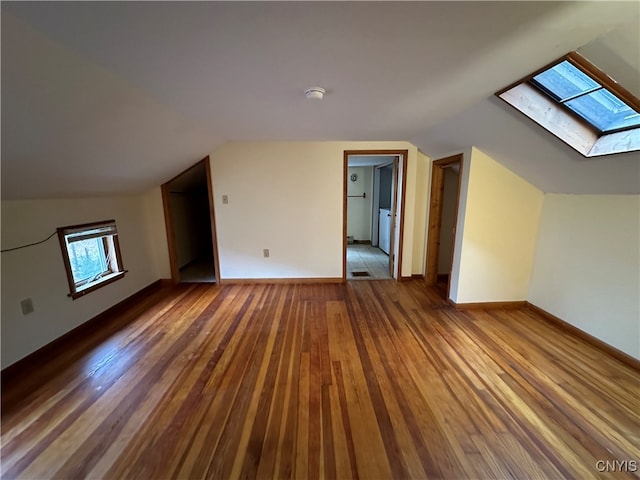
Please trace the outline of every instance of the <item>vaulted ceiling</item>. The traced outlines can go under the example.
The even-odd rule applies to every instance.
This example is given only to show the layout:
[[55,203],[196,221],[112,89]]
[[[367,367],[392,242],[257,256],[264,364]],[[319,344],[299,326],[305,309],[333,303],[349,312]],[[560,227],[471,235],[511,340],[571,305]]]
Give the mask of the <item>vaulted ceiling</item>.
[[[161,184],[226,142],[268,140],[409,140],[433,158],[474,144],[545,191],[584,193],[632,193],[640,190],[637,154],[586,160],[493,97],[495,91],[568,52],[579,48],[610,63],[638,87],[638,21],[640,6],[635,2],[124,2],[2,2],[2,198],[36,198],[136,192]],[[329,90],[323,102],[304,100],[303,89],[318,85]]]

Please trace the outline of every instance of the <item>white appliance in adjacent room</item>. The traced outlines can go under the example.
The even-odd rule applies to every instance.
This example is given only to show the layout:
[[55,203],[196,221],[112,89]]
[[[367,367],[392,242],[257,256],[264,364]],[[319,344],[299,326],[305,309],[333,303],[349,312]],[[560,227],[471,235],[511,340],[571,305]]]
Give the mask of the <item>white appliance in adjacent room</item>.
[[384,251],[389,256],[390,245],[391,223],[391,214],[390,209],[380,208],[379,213],[378,245],[380,249]]

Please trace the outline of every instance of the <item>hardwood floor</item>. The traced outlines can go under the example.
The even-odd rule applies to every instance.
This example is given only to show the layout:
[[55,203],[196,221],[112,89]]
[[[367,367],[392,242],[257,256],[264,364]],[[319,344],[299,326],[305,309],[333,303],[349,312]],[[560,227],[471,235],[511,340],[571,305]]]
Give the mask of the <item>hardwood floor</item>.
[[186,285],[162,290],[106,325],[82,344],[61,352],[58,358],[34,373],[2,387],[2,478],[129,478],[134,479],[197,478],[444,478],[637,478],[640,460],[640,374],[579,339],[568,335],[529,310],[457,311],[446,305],[436,290],[425,289],[423,282],[376,281],[341,284],[255,285]]

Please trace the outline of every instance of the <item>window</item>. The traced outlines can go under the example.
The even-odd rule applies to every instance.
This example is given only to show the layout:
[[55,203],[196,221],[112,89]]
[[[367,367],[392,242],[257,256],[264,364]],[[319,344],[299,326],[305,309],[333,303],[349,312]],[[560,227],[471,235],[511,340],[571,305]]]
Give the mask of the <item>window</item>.
[[565,60],[533,77],[531,83],[588,122],[601,133],[610,133],[640,126],[640,114],[634,110],[623,101],[568,61]]
[[63,259],[67,273],[70,290],[69,296],[76,299],[94,290],[123,277],[126,272],[123,268],[117,234],[116,224],[114,220],[95,223],[58,228],[58,234],[62,250]]
[[589,157],[640,150],[640,101],[633,95],[579,54],[573,52],[510,87],[497,93],[497,96],[517,109],[585,156]]

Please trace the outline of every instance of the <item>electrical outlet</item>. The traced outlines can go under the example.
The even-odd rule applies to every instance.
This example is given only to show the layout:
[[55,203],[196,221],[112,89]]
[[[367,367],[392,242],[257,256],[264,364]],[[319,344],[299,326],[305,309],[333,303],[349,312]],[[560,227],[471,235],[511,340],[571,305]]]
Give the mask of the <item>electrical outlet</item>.
[[224,204],[228,204],[229,202],[228,195],[222,195],[222,203]]
[[263,249],[263,254],[264,258],[268,258],[270,257],[270,253],[269,249]]
[[22,313],[23,315],[27,315],[33,312],[34,310],[33,303],[31,298],[26,298],[28,299],[25,299],[20,302]]

